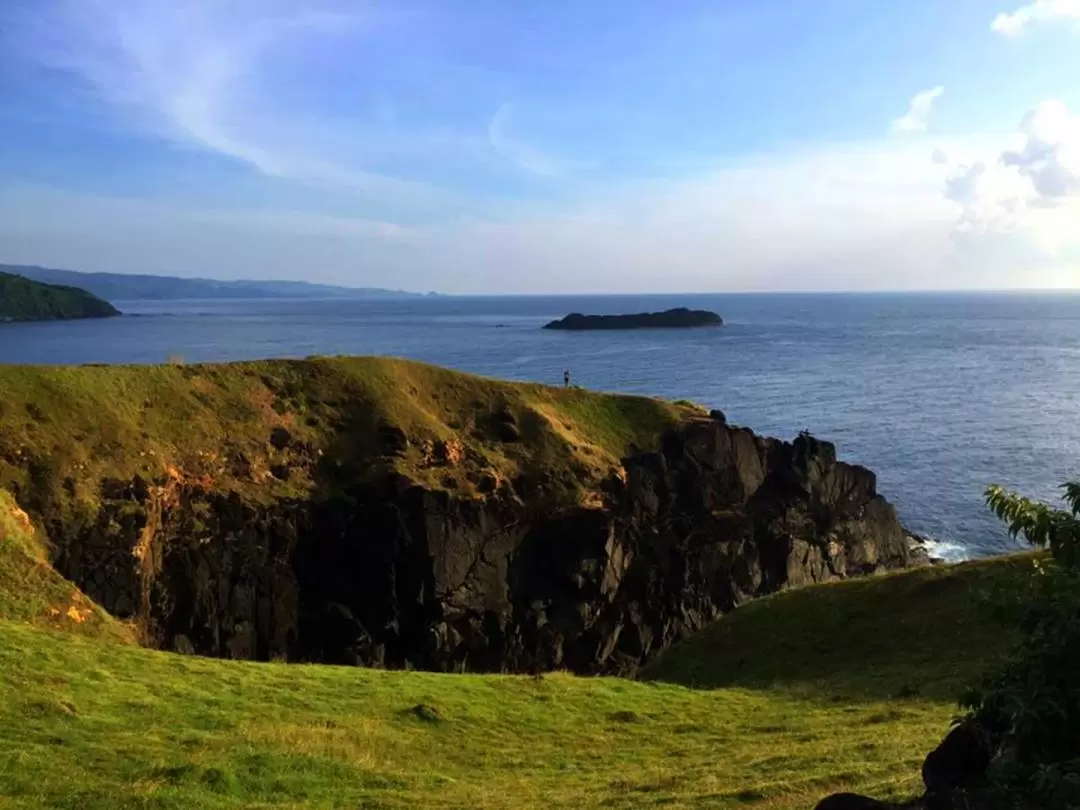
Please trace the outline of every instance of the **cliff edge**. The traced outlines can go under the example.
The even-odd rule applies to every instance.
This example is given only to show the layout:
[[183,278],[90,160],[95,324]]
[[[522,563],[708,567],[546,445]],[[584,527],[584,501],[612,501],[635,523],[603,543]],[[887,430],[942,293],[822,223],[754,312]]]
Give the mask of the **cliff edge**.
[[232,658],[301,660],[457,671],[535,671],[552,669],[629,674],[658,653],[746,599],[793,586],[902,567],[914,562],[907,537],[870,471],[838,461],[833,446],[804,434],[793,443],[762,438],[697,409],[652,400],[481,379],[415,363],[371,357],[168,367],[0,368],[0,483],[46,534],[52,566],[114,617],[133,620],[146,644]]

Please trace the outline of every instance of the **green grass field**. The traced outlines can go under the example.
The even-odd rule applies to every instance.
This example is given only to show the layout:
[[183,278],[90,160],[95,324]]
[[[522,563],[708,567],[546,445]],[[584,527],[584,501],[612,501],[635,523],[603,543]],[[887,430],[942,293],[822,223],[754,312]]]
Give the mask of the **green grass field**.
[[[9,493],[37,515],[57,521],[90,519],[107,479],[188,480],[255,499],[306,495],[381,464],[424,484],[476,495],[478,481],[537,475],[562,497],[584,500],[634,447],[652,447],[662,431],[702,414],[697,406],[485,380],[406,361],[357,358],[142,368],[0,368],[0,709],[0,808],[496,808],[811,808],[822,795],[845,789],[900,799],[917,793],[921,760],[947,730],[961,690],[1010,644],[979,606],[978,594],[1031,563],[1022,557],[809,588],[749,604],[667,653],[637,681],[549,675],[541,678],[446,675],[196,659],[138,648],[134,629],[108,616],[51,568],[45,546]],[[375,445],[390,426],[408,439],[392,455]],[[454,443],[455,464],[428,463],[437,442]],[[500,438],[509,414],[521,440]]]
[[[606,678],[469,676],[207,660],[157,652],[129,645],[115,623],[59,622],[29,616],[26,599],[0,601],[0,647],[0,808],[222,808],[257,807],[378,808],[810,808],[826,793],[850,789],[898,799],[916,794],[922,757],[942,738],[956,710],[954,697],[1009,643],[976,607],[977,595],[992,584],[1009,580],[1031,559],[1022,557],[816,587],[772,597],[741,609],[662,658],[640,682]],[[47,589],[36,603],[41,606],[61,594]]]

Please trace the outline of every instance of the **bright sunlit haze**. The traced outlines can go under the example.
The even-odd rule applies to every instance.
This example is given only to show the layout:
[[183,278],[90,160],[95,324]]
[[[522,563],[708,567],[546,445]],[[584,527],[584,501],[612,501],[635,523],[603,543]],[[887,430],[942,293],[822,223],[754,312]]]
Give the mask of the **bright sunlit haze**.
[[310,0],[10,0],[0,5],[0,262],[101,271],[294,280],[460,293],[524,293],[1078,288],[1080,280],[1080,0],[867,3],[856,0],[736,2],[341,2]]

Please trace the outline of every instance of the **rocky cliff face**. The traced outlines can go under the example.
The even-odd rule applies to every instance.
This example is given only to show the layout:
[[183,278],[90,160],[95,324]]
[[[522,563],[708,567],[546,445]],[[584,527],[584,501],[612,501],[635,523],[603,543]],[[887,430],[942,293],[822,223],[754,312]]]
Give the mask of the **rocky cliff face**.
[[659,450],[627,457],[589,505],[554,507],[544,496],[544,480],[509,481],[480,498],[427,488],[393,473],[323,496],[254,499],[179,476],[104,482],[97,511],[74,521],[45,519],[57,569],[118,618],[137,618],[149,642],[166,648],[234,658],[300,660],[455,671],[532,671],[562,668],[584,673],[632,673],[650,657],[746,599],[788,587],[909,565],[913,555],[893,509],[876,491],[873,473],[837,461],[833,446],[804,435],[790,445],[729,426],[719,417],[693,420],[664,436]]

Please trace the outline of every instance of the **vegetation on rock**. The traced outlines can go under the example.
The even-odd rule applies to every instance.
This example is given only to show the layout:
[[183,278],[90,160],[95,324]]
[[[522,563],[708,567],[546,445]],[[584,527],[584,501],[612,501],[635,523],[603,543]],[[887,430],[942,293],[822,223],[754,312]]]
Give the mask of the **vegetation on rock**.
[[0,272],[0,321],[44,320],[111,317],[120,314],[111,304],[79,288],[64,286],[55,286],[32,281],[21,276]]

